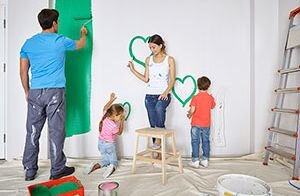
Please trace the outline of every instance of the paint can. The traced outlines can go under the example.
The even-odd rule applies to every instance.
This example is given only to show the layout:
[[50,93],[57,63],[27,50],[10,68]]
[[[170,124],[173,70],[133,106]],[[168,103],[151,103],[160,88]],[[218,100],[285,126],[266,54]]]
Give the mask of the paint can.
[[98,196],[118,196],[119,183],[112,181],[108,182],[104,182],[98,185]]
[[255,177],[245,175],[237,174],[228,174],[226,175],[220,176],[217,180],[217,189],[219,192],[218,196],[271,196],[272,194],[272,190],[270,186],[268,184],[261,180]]

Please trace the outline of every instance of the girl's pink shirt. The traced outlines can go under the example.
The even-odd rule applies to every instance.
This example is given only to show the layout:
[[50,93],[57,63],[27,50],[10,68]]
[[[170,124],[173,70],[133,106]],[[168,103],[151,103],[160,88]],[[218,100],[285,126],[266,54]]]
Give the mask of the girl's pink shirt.
[[113,143],[115,140],[115,135],[118,133],[119,129],[119,125],[112,120],[108,118],[104,118],[102,129],[99,136],[99,139],[109,142]]

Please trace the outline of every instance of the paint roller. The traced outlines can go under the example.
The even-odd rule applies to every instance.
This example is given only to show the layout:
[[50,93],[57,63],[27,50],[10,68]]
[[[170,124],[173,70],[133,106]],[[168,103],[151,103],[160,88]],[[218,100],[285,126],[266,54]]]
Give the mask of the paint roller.
[[88,16],[78,16],[74,17],[74,20],[86,21],[82,24],[82,26],[86,26],[88,23],[92,22],[93,18],[92,19],[92,15]]

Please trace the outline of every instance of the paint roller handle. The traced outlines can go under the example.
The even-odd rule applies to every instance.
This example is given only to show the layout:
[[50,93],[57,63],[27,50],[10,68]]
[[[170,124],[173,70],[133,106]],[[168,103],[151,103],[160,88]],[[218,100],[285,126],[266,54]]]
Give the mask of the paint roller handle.
[[82,26],[80,30],[80,39],[78,40],[76,40],[76,49],[80,49],[85,47],[86,43],[86,36],[88,32],[86,28],[83,26]]
[[85,26],[89,23],[92,22],[92,18],[88,20],[84,23],[83,22],[83,26]]
[[88,35],[87,34],[88,32],[85,26],[82,26],[80,30],[81,37],[82,36]]
[[299,12],[300,14],[300,7],[299,7],[295,9],[290,12],[289,19],[291,19],[295,17]]

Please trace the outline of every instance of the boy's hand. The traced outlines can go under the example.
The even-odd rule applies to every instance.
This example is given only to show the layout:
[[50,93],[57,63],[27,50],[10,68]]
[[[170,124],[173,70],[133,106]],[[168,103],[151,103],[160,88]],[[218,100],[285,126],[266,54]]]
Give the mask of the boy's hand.
[[187,116],[189,119],[193,116],[192,115],[188,110]]

